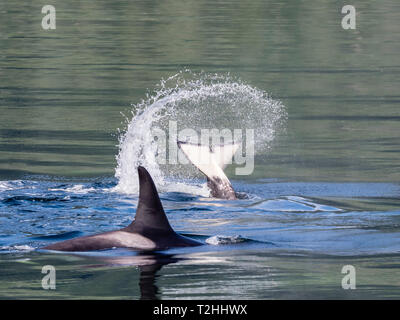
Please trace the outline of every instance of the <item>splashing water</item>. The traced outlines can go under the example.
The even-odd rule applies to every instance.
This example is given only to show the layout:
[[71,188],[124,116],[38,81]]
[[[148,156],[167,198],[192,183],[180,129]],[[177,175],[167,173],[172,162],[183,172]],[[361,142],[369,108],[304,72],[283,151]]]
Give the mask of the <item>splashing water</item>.
[[208,238],[204,241],[208,244],[213,245],[237,244],[238,243],[246,242],[247,239],[244,238],[239,235],[231,236],[217,235]]
[[162,147],[152,132],[156,127],[166,132],[168,151],[170,156],[176,144],[176,140],[168,131],[171,120],[177,124],[177,132],[189,128],[198,133],[203,129],[231,130],[240,129],[244,132],[248,129],[254,129],[254,149],[256,153],[264,151],[269,148],[278,128],[282,127],[286,118],[285,108],[281,102],[271,98],[264,92],[228,75],[196,73],[185,70],[165,80],[162,80],[152,94],[147,94],[146,99],[133,106],[132,118],[128,123],[125,133],[120,136],[119,151],[115,175],[119,182],[115,190],[126,193],[138,193],[137,166],[141,165],[147,168],[161,191],[182,191],[207,196],[209,192],[205,184],[197,185],[185,183],[184,179],[192,179],[199,176],[198,171],[190,164],[172,163],[167,159],[166,163],[160,163],[157,157]]

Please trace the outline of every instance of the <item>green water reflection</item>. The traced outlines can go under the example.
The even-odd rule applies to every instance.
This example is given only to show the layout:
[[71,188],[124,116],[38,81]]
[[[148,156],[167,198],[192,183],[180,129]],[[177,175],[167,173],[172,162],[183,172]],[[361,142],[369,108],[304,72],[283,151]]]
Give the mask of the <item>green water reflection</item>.
[[0,179],[18,178],[26,174],[37,174],[65,176],[89,176],[110,175],[114,174],[118,127],[124,129],[122,112],[128,114],[132,103],[137,103],[164,77],[171,76],[186,67],[193,71],[228,72],[280,99],[285,104],[289,116],[285,131],[280,132],[268,154],[257,154],[255,177],[273,177],[294,180],[399,181],[400,101],[399,89],[400,61],[400,3],[396,0],[374,1],[352,1],[357,10],[357,30],[341,29],[341,1],[240,1],[122,1],[54,1],[57,12],[57,30],[47,31],[41,29],[41,2],[0,2]]

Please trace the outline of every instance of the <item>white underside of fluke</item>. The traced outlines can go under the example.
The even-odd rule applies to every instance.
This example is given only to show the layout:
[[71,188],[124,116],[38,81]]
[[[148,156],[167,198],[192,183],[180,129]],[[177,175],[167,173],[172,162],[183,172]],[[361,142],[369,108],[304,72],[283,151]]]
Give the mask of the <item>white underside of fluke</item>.
[[227,198],[236,198],[230,182],[223,170],[228,164],[232,163],[232,159],[239,147],[239,143],[233,143],[224,145],[220,145],[211,147],[209,146],[178,141],[178,145],[179,147],[190,161],[204,174],[205,174],[211,183],[212,195],[216,197]]

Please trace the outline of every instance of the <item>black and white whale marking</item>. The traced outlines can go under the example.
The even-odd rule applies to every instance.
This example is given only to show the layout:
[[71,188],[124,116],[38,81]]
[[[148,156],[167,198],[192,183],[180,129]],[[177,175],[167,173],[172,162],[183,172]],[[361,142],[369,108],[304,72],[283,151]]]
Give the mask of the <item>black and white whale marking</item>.
[[88,251],[115,248],[130,248],[138,250],[164,250],[173,247],[178,247],[199,246],[201,243],[183,236],[179,235],[173,230],[168,221],[152,178],[145,168],[138,167],[139,182],[140,186],[139,193],[139,200],[135,218],[133,222],[128,226],[119,230],[106,232],[90,236],[86,236],[64,241],[47,246],[41,249],[63,251]]
[[178,141],[178,146],[189,160],[207,177],[207,184],[211,191],[211,196],[217,198],[232,200],[237,199],[235,192],[229,180],[223,170],[231,160],[238,149],[240,145],[237,143],[233,143],[215,146],[212,147],[204,145]]

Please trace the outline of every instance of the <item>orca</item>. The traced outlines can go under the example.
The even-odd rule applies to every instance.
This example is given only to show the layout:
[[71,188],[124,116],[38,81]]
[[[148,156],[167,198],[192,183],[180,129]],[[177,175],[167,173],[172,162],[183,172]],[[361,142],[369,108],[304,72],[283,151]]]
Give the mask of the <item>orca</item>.
[[194,144],[189,142],[177,141],[178,146],[189,160],[207,177],[207,184],[211,191],[211,197],[230,200],[236,200],[237,198],[236,194],[229,180],[223,171],[234,155],[237,151],[240,145],[234,142],[225,145],[209,146],[198,144]]
[[68,251],[89,251],[116,248],[129,248],[141,251],[154,251],[163,250],[174,247],[180,247],[197,246],[202,245],[202,243],[180,235],[175,232],[170,225],[164,210],[154,183],[148,171],[144,167],[138,166],[139,186],[139,200],[134,221],[128,226],[119,230],[106,232],[89,236],[85,236],[56,243],[42,248],[45,250]]

